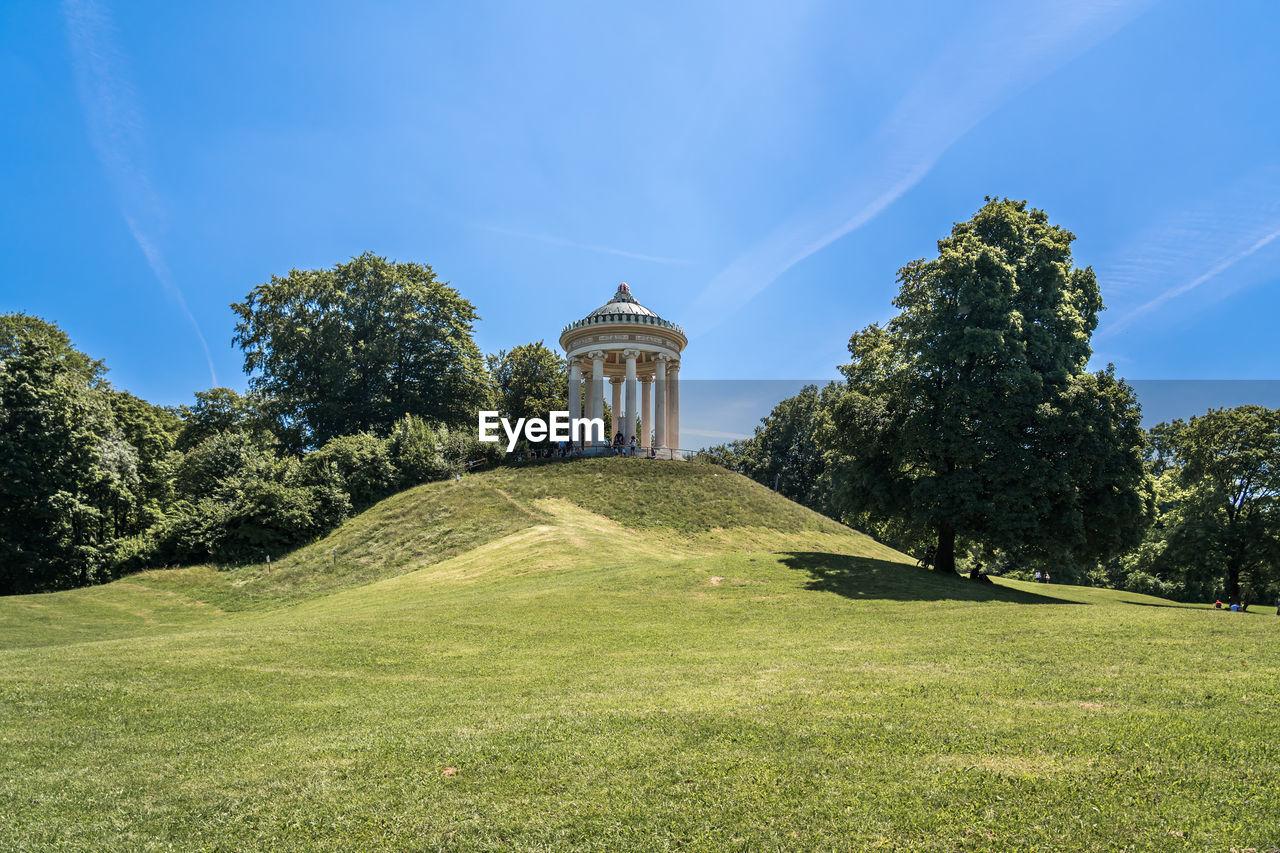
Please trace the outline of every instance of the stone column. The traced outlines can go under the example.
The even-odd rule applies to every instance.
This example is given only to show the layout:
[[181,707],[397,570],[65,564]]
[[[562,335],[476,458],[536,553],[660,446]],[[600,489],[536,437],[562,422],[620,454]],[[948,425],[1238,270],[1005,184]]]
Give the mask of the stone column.
[[646,377],[641,380],[641,395],[642,399],[641,410],[641,424],[643,431],[640,437],[640,446],[647,451],[652,445],[651,435],[653,428],[652,397],[653,377]]
[[679,448],[680,436],[680,411],[679,388],[679,374],[680,364],[677,360],[669,365],[669,372],[668,393],[670,397],[667,416],[668,420],[668,440],[673,450]]
[[664,354],[659,354],[656,363],[655,396],[655,442],[659,451],[667,447],[667,386],[666,375],[668,356]]
[[623,428],[622,397],[622,391],[623,381],[621,377],[611,377],[610,382],[612,386],[612,395],[611,404],[612,420],[609,438],[610,443],[612,443],[614,435]]
[[623,352],[625,359],[625,401],[624,438],[628,449],[632,438],[636,437],[637,419],[636,403],[637,382],[636,363],[639,354],[638,350],[627,350]]
[[581,417],[582,410],[581,403],[581,383],[582,379],[581,372],[581,365],[578,359],[572,358],[569,363],[568,394],[568,406],[570,418],[570,430],[572,430],[572,424],[573,420]]
[[592,360],[593,366],[591,388],[591,413],[590,417],[603,419],[603,400],[604,366],[605,352],[598,350],[594,350],[587,354]]

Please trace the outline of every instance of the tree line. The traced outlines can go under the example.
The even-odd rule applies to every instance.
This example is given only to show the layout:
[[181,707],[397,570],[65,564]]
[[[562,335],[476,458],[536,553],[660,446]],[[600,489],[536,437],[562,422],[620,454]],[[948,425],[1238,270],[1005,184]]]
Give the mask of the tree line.
[[1112,368],[1089,371],[1090,339],[1103,306],[1093,270],[1074,266],[1070,249],[1075,236],[1023,202],[989,199],[980,211],[939,242],[937,258],[916,260],[900,269],[896,317],[853,334],[842,381],[807,388],[774,408],[749,439],[709,449],[707,456],[833,518],[849,523],[910,554],[932,554],[939,572],[980,566],[991,572],[1030,578],[1037,569],[1065,581],[1103,585],[1187,600],[1224,599],[1236,603],[1280,594],[1280,411],[1254,406],[1220,410],[1143,430],[1137,396]]
[[[841,380],[782,401],[749,438],[702,454],[910,554],[932,552],[939,571],[974,568],[1026,578],[1039,568],[1058,578],[1197,601],[1219,595],[1233,602],[1275,595],[1280,581],[1280,412],[1250,405],[1143,429],[1136,395],[1112,368],[1089,370],[1090,340],[1103,305],[1094,272],[1072,262],[1073,235],[1024,202],[989,198],[980,211],[939,242],[937,257],[913,261],[899,270],[895,317],[852,334]],[[104,364],[79,351],[56,325],[23,314],[0,315],[0,594],[40,591],[99,582],[142,567],[194,563],[240,564],[286,553],[393,492],[501,458],[499,447],[476,440],[476,412],[485,407],[510,418],[543,417],[567,404],[565,359],[539,341],[484,356],[474,342],[475,306],[424,264],[394,262],[368,253],[328,268],[275,275],[232,306],[249,389],[199,391],[190,405],[160,408],[110,385]]]
[[279,556],[324,534],[353,514],[400,489],[457,475],[468,465],[496,460],[498,448],[476,440],[476,412],[483,407],[522,414],[563,408],[568,378],[563,359],[539,341],[485,357],[474,342],[475,307],[425,265],[395,262],[367,253],[326,270],[293,270],[258,286],[232,308],[237,318],[235,335],[249,379],[246,393],[220,387],[198,392],[189,406],[159,407],[110,385],[105,365],[78,350],[55,324],[24,314],[0,315],[0,594],[44,591],[101,582],[143,567],[194,563],[241,564]]

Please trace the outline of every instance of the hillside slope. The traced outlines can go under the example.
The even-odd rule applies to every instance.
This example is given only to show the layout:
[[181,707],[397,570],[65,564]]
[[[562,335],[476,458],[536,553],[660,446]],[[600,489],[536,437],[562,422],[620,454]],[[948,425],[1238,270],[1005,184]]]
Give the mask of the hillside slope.
[[[410,489],[385,500],[345,523],[331,534],[289,555],[274,555],[270,561],[239,567],[202,566],[141,572],[113,584],[51,596],[30,596],[10,599],[8,613],[0,609],[0,646],[89,638],[99,629],[105,637],[188,623],[197,610],[239,611],[273,609],[425,567],[528,528],[558,525],[559,517],[540,506],[540,499],[556,497],[644,534],[670,553],[715,552],[771,543],[783,547],[816,534],[838,540],[833,546],[843,553],[904,562],[905,556],[788,500],[742,476],[716,467],[640,459],[605,458],[502,468]],[[26,613],[17,621],[14,611]]]
[[764,849],[1264,849],[1280,841],[1280,749],[1273,735],[1280,699],[1275,617],[1223,613],[1109,591],[1003,582],[991,587],[915,569],[903,556],[717,468],[642,460],[601,460],[493,472],[413,490],[384,502],[311,547],[262,567],[154,571],[91,590],[0,600],[1,849],[150,850],[225,849],[547,850]]

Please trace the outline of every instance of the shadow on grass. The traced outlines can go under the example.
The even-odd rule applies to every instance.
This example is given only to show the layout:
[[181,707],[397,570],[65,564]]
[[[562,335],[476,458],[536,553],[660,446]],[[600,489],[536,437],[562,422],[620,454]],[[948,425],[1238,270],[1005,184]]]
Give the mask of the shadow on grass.
[[[1137,606],[1167,608],[1182,609],[1213,610],[1213,608],[1206,605],[1201,605],[1193,603],[1177,602],[1172,601],[1168,603],[1140,601],[1122,598],[1117,599],[1120,603]],[[1224,607],[1222,612],[1229,612]]]
[[883,560],[822,552],[780,552],[782,563],[790,568],[807,572],[811,579],[806,585],[807,589],[830,592],[854,599],[882,599],[904,601],[999,601],[1030,604],[1074,604],[1078,602],[970,580],[967,576],[943,575],[927,569]]

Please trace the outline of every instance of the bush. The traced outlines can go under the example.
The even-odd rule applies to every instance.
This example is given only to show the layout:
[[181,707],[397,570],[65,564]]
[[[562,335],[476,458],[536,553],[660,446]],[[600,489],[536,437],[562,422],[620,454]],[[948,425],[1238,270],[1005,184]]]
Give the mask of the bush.
[[405,488],[446,478],[455,473],[456,465],[446,458],[440,432],[447,436],[448,430],[442,426],[438,432],[424,419],[408,414],[395,424],[389,439],[389,451],[392,462],[396,469],[400,487]]
[[350,497],[351,505],[358,510],[366,508],[392,493],[398,484],[397,471],[391,460],[389,442],[367,432],[333,438],[320,449],[306,456],[303,462],[304,475],[309,483],[322,484],[337,481]]

